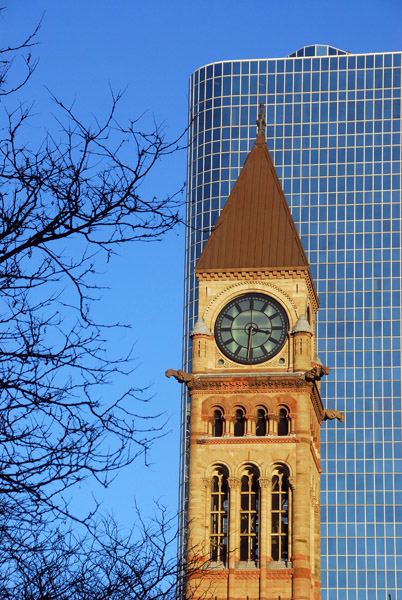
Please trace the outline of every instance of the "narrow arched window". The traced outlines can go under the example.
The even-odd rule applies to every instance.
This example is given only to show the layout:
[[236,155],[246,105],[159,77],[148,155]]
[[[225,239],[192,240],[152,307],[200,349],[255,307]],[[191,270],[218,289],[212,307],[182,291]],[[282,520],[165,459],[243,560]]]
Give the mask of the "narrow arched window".
[[211,514],[210,537],[210,557],[211,561],[226,563],[228,554],[228,486],[227,475],[223,469],[218,469],[212,479],[211,494]]
[[222,437],[223,433],[223,422],[224,424],[222,411],[218,409],[216,409],[215,411],[214,409],[213,422],[213,431],[212,433],[214,437]]
[[241,501],[240,524],[240,561],[258,561],[259,525],[259,486],[257,476],[254,472],[250,471],[246,474],[242,476],[241,483]]
[[266,413],[264,409],[258,409],[257,412],[256,431],[256,435],[259,436],[265,436],[266,434],[266,424],[267,426],[266,417]]
[[279,411],[278,430],[278,436],[285,436],[289,434],[289,421],[288,412],[285,408],[281,408]]
[[288,480],[286,474],[281,471],[277,471],[272,480],[272,498],[271,521],[271,556],[273,561],[288,561],[289,534],[289,489]]
[[234,432],[234,436],[239,437],[244,436],[245,430],[245,417],[243,409],[237,409],[235,415]]

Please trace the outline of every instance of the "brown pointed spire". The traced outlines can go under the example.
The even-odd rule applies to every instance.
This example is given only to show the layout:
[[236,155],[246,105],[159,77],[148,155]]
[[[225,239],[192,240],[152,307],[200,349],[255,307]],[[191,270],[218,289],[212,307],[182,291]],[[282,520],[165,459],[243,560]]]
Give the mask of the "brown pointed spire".
[[257,122],[258,128],[256,140],[214,229],[196,265],[196,272],[238,270],[285,269],[301,268],[309,270],[308,262],[268,149],[265,138],[263,105],[260,103],[260,112]]

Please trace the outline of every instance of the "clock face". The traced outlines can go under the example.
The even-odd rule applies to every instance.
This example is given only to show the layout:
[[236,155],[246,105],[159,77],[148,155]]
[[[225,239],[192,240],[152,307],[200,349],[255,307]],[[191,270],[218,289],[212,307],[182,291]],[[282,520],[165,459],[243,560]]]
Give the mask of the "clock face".
[[243,364],[257,364],[268,360],[277,354],[285,343],[289,327],[286,313],[282,306],[274,299],[266,295],[258,293],[248,293],[234,299],[225,306],[219,314],[215,324],[215,338],[218,346],[224,355],[236,362]]

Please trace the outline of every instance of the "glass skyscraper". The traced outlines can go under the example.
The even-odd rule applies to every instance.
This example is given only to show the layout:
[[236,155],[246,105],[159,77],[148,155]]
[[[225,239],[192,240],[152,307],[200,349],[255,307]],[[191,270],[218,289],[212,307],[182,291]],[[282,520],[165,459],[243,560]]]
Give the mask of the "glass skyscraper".
[[[321,303],[317,327],[318,353],[323,364],[331,367],[331,375],[323,382],[322,395],[326,407],[346,412],[345,423],[332,423],[322,427],[322,600],[385,600],[402,598],[402,458],[401,391],[401,268],[401,53],[353,54],[325,45],[303,47],[286,58],[219,62],[200,68],[190,77],[190,120],[188,166],[188,231],[186,244],[184,365],[187,370],[191,361],[188,333],[193,327],[197,301],[194,266],[254,142],[259,102],[265,103],[267,143],[305,249]],[[186,448],[187,398],[183,402],[182,461],[182,505],[185,510],[186,484]]]

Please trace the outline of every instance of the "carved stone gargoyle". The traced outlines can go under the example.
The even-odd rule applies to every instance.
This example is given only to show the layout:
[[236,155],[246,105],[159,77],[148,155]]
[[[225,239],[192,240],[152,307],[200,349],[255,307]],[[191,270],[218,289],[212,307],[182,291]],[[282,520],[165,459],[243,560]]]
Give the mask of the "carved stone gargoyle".
[[191,384],[196,380],[196,378],[193,374],[185,372],[181,369],[177,370],[172,369],[168,369],[165,373],[166,377],[170,378],[171,377],[173,376],[179,383],[184,383],[191,388]]
[[315,366],[304,374],[305,380],[308,381],[313,382],[321,380],[321,379],[324,375],[328,375],[330,371],[330,368],[322,365],[318,365],[316,366]]
[[323,420],[330,420],[337,419],[341,422],[344,422],[345,418],[345,414],[341,412],[336,410],[324,409],[324,415]]

